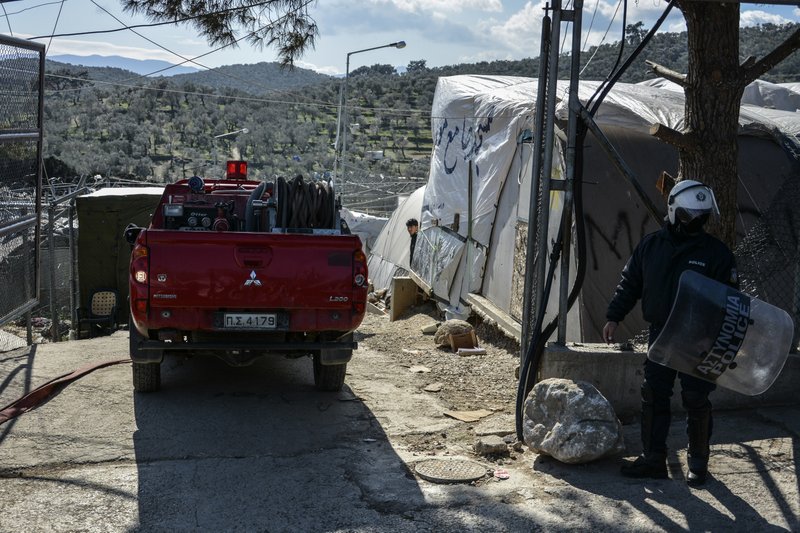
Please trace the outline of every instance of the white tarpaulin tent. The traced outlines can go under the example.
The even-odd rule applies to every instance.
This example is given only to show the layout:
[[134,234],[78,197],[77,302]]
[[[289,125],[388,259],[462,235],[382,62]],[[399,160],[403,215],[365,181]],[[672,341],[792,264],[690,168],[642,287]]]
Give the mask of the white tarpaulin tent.
[[403,201],[393,213],[376,239],[368,259],[368,268],[370,280],[376,290],[381,289],[391,289],[391,282],[393,277],[401,273],[406,273],[409,268],[410,246],[410,239],[406,227],[406,221],[411,218],[419,219],[420,212],[425,186],[419,188]]
[[[455,76],[439,78],[432,108],[433,151],[430,174],[419,213],[421,232],[411,269],[427,284],[433,295],[452,316],[463,316],[469,311],[468,294],[478,294],[520,321],[531,170],[531,139],[537,84],[535,79],[503,76]],[[659,227],[647,214],[631,187],[614,168],[592,137],[588,136],[584,158],[585,218],[587,222],[588,269],[579,307],[572,312],[570,340],[591,340],[604,319],[606,305],[621,269],[640,237]],[[616,84],[594,118],[625,159],[657,207],[663,203],[653,184],[662,171],[677,175],[677,152],[649,135],[650,124],[661,123],[679,131],[683,128],[684,102],[682,93],[650,85]],[[800,121],[794,110],[770,109],[749,104],[742,106],[740,122],[743,127],[740,142],[740,237],[753,225],[763,207],[771,203],[781,183],[796,172],[796,162],[785,149],[797,143]],[[798,101],[798,95],[786,87],[759,82],[747,91],[751,102],[781,102],[785,108]],[[561,192],[551,193],[551,233],[555,230],[560,210]],[[560,178],[563,171],[560,140],[555,140],[553,178]],[[600,82],[582,82],[578,94],[584,103],[592,96]],[[403,227],[402,220],[413,215],[407,211],[399,220],[391,220],[387,227]],[[568,82],[559,82],[557,95],[566,99]],[[644,324],[628,320],[631,335]],[[563,118],[564,99],[556,112]],[[775,142],[775,134],[783,137],[783,145]]]

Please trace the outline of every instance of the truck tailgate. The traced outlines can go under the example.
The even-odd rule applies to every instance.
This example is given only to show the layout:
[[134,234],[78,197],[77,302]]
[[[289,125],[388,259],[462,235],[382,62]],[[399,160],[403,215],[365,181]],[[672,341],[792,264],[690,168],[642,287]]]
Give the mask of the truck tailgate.
[[158,230],[147,231],[147,244],[149,251],[150,304],[154,307],[254,310],[273,309],[348,309],[352,304],[354,292],[353,277],[353,254],[360,249],[360,240],[356,236],[260,233],[201,232]]

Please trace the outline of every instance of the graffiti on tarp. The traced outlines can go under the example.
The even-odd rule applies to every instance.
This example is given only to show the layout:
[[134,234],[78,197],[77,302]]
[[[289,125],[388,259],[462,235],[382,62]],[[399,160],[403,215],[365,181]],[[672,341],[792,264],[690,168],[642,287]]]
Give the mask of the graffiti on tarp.
[[[452,126],[447,118],[442,119],[437,131],[434,144],[437,150],[442,150],[441,160],[446,174],[451,174],[455,171],[460,160],[468,161],[480,151],[486,133],[490,132],[494,117],[494,106],[492,106],[486,116],[479,119],[473,124],[468,124],[468,118],[463,118],[460,124]],[[450,150],[455,141],[459,141],[460,154],[454,154]]]

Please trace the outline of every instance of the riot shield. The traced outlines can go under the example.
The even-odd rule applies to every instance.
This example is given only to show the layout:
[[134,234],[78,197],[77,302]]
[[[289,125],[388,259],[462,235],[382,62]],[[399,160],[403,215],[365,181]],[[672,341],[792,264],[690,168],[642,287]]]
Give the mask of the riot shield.
[[663,329],[648,351],[648,358],[652,361],[743,394],[754,396],[767,390],[779,375],[788,356],[793,338],[793,322],[785,311],[704,276],[694,271],[686,271],[681,276],[678,290],[670,315]]

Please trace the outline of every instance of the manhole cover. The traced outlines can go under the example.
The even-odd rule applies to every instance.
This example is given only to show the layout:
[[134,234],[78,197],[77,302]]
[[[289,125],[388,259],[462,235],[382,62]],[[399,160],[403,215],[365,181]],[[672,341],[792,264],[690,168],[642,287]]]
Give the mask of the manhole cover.
[[487,468],[480,464],[466,460],[450,460],[434,459],[420,462],[415,465],[415,471],[422,478],[429,481],[437,483],[459,483],[475,481],[485,476],[487,472]]

